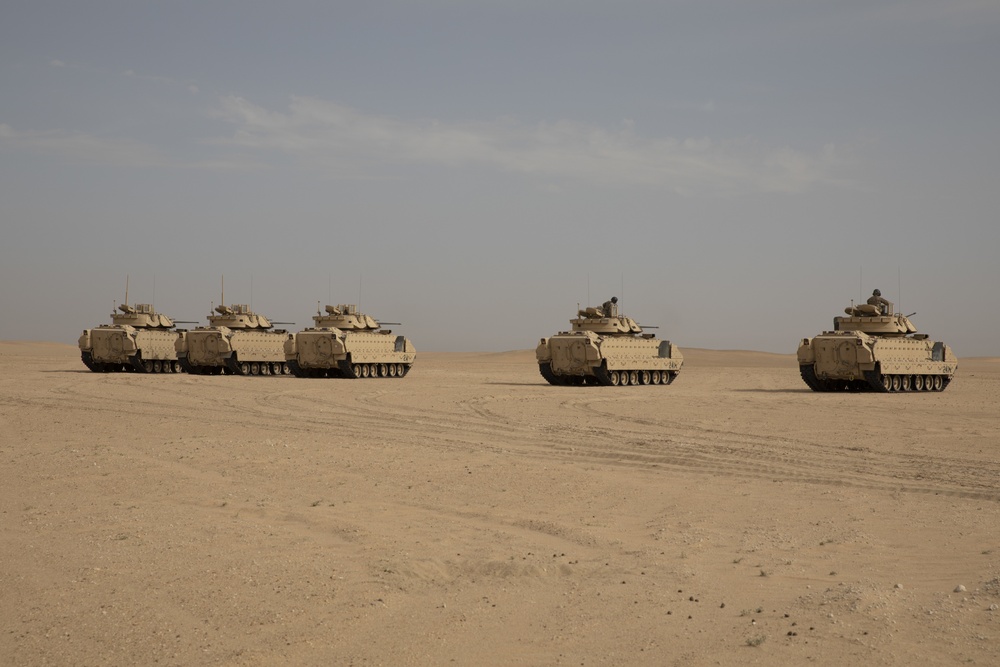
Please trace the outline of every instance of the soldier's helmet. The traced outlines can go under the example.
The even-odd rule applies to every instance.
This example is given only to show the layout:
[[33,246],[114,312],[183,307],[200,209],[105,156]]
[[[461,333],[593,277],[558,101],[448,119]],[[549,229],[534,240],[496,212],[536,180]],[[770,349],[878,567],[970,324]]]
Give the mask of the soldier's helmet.
[[881,296],[881,293],[879,289],[875,289],[873,292],[873,296]]
[[611,302],[616,304],[618,302],[618,298],[615,296],[614,295],[611,299]]

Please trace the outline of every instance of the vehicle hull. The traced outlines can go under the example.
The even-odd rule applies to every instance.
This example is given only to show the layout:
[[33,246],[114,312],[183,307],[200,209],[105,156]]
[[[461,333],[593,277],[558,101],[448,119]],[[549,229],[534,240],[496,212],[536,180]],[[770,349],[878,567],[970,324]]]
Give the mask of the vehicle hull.
[[227,327],[199,327],[193,330],[181,332],[176,342],[177,358],[187,371],[194,374],[281,375],[289,372],[283,353],[283,344],[288,332],[280,330],[272,331],[231,329]]
[[388,331],[354,332],[331,328],[310,328],[287,337],[284,344],[284,357],[294,375],[301,377],[334,377],[353,378],[386,377],[392,378],[403,377],[410,371],[415,360],[416,351],[411,342],[403,336],[392,334]]
[[624,335],[602,335],[589,331],[572,331],[541,339],[536,349],[536,357],[541,375],[551,384],[596,384],[600,385],[671,384],[683,366],[683,356],[679,348],[671,343],[651,337]]
[[874,336],[858,331],[829,331],[815,337],[802,340],[797,351],[797,356],[803,381],[814,391],[837,391],[842,390],[887,392],[900,391],[942,391],[953,379],[958,361],[950,347],[941,342],[931,340],[922,336]]
[[91,329],[85,330],[78,341],[83,363],[94,372],[112,372],[125,371],[148,372],[180,372],[182,368],[178,361],[175,350],[175,342],[178,336],[177,331],[158,329],[144,329],[119,325],[104,325]]

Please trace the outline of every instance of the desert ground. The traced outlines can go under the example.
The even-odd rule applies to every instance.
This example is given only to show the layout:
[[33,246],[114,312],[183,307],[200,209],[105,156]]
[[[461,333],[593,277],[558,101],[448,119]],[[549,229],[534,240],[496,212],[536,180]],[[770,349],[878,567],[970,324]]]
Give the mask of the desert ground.
[[74,346],[52,343],[0,342],[0,662],[6,665],[745,665],[997,665],[1000,635],[1000,359],[963,359],[951,387],[939,394],[813,394],[799,378],[794,355],[685,349],[686,367],[670,387],[555,387],[544,384],[531,353],[421,353],[407,378],[361,380],[90,373]]

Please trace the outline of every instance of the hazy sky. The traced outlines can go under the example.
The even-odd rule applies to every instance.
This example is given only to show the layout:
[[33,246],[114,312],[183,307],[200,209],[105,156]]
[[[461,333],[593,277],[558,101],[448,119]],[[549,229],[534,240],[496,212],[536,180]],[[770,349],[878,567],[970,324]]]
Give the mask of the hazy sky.
[[619,295],[626,312],[681,346],[794,352],[800,338],[830,328],[833,316],[876,287],[914,317],[918,329],[950,344],[959,356],[1000,355],[1000,2],[993,0],[808,1],[794,0],[589,1],[454,0],[381,2],[259,1],[87,2],[4,2],[0,13],[0,339],[74,342],[82,329],[104,323],[130,276],[129,301],[150,302],[176,319],[204,321],[226,275],[226,302],[248,302],[268,317],[308,326],[317,302],[357,302],[374,317],[397,322],[419,350],[521,350],[566,327],[578,305]]

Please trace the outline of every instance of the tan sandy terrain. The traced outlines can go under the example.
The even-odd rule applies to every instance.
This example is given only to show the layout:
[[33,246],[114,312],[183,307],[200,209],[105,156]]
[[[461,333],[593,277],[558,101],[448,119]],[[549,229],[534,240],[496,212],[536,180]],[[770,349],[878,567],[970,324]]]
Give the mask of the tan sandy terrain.
[[421,354],[405,379],[356,380],[90,373],[71,345],[0,342],[0,615],[0,661],[6,665],[437,665],[804,665],[997,664],[1000,639],[1000,364],[996,359],[962,360],[955,381],[941,394],[817,394],[805,388],[792,355],[685,349],[686,367],[671,387],[553,387],[543,383],[531,352],[492,354]]

